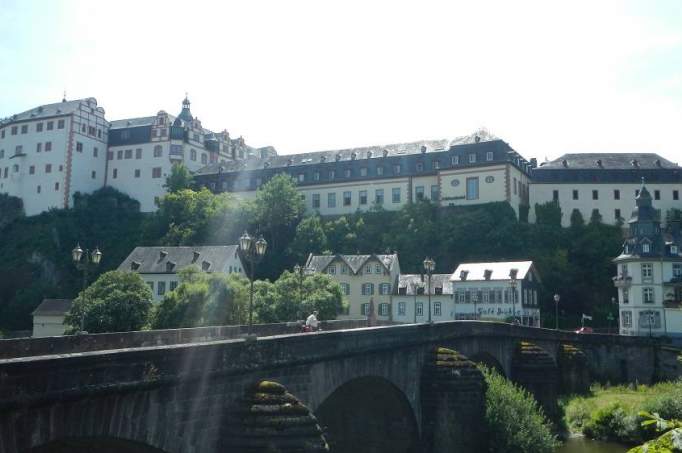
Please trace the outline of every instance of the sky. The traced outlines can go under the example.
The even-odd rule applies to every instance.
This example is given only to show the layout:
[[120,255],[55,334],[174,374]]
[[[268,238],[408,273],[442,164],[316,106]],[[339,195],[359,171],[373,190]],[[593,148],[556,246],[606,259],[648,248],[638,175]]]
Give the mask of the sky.
[[682,164],[682,0],[500,1],[324,1],[160,1],[0,0],[0,118],[61,99],[65,90],[68,99],[95,97],[109,120],[155,115],[160,109],[178,115],[186,91],[194,113],[209,130],[228,130],[232,137],[243,136],[251,146],[273,145],[280,154],[455,137],[483,128],[503,139],[526,158],[552,159],[569,152],[654,152]]

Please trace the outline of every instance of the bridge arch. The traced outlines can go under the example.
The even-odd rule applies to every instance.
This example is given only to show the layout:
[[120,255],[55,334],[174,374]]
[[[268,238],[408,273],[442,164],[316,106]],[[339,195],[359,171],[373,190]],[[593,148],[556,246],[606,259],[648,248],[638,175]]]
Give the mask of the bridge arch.
[[419,439],[419,431],[416,418],[408,399],[398,387],[383,377],[373,376],[353,378],[336,389],[320,404],[315,413],[321,426],[325,432],[331,451],[338,453],[355,453],[359,451],[413,453],[417,451]]
[[110,437],[86,437],[84,438],[68,438],[51,441],[43,445],[37,446],[25,451],[25,453],[89,453],[95,451],[99,453],[165,453],[161,450],[142,443],[130,441],[125,439]]
[[489,353],[484,351],[480,351],[475,354],[467,358],[471,361],[477,364],[481,364],[485,366],[498,372],[502,377],[507,377],[503,366],[497,359],[496,357]]

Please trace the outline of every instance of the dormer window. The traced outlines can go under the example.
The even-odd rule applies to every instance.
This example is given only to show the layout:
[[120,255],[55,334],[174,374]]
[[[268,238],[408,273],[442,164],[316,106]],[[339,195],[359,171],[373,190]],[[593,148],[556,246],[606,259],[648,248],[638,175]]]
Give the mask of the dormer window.
[[674,255],[677,255],[679,253],[678,250],[678,246],[676,245],[671,245],[670,249],[670,253]]
[[198,260],[200,256],[200,252],[196,251],[193,251],[193,256],[192,263],[194,263]]
[[510,270],[509,275],[512,280],[515,280],[517,277],[518,273],[518,269],[514,268]]
[[131,264],[131,270],[134,271],[138,270],[140,267],[141,265],[142,264],[136,261],[132,261]]
[[484,272],[484,276],[485,280],[490,280],[492,275],[492,270],[488,269],[487,268]]
[[168,254],[168,252],[164,250],[161,250],[159,254],[160,255],[160,259],[163,260]]
[[175,263],[169,261],[169,262],[166,263],[166,272],[173,272],[175,265]]
[[435,290],[435,294],[438,295],[442,295],[443,293],[443,288],[441,287],[435,287],[434,290]]
[[389,152],[387,149],[384,149],[382,153],[383,157],[387,157]]
[[462,270],[460,273],[460,279],[463,281],[467,279],[467,276],[469,271],[467,270]]
[[209,271],[210,267],[211,267],[211,263],[206,261],[202,261],[202,271],[206,272]]
[[642,246],[642,252],[645,253],[650,253],[651,247],[649,243],[643,243]]

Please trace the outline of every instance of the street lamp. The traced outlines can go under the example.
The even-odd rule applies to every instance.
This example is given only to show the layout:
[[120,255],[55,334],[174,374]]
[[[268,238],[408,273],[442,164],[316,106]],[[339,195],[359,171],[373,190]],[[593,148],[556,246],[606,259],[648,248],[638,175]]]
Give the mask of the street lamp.
[[559,323],[558,308],[560,299],[560,295],[558,293],[553,296],[553,297],[555,304],[555,330],[559,330]]
[[263,237],[261,236],[256,240],[245,231],[239,240],[239,251],[242,259],[249,263],[250,298],[249,301],[249,322],[248,333],[251,337],[253,326],[253,287],[254,271],[255,265],[259,263],[265,254],[267,247],[267,243]]
[[410,282],[410,286],[413,294],[414,300],[414,322],[416,325],[417,321],[417,293],[418,289],[420,286],[419,282],[415,280],[414,280]]
[[[72,259],[77,269],[83,273],[82,286],[83,292],[86,288],[88,283],[88,277],[91,267],[94,268],[98,266],[101,262],[102,254],[97,247],[91,253],[87,248],[84,252],[78,243],[77,246],[71,251]],[[80,326],[80,331],[84,332],[84,322],[85,312],[84,309],[81,313]]]
[[303,298],[303,285],[305,278],[313,273],[314,271],[312,268],[303,266],[296,264],[293,269],[298,281],[298,316],[300,317],[301,312],[302,308]]
[[428,277],[428,303],[429,309],[428,322],[430,323],[432,322],[431,303],[431,282],[432,274],[435,268],[435,262],[432,258],[428,257],[424,259],[423,264],[424,268],[427,273]]
[[512,291],[512,295],[511,293],[512,298],[513,312],[512,320],[512,324],[516,324],[516,313],[515,308],[516,292],[517,280],[516,278],[517,274],[513,268],[510,272],[510,278],[511,276],[510,284]]

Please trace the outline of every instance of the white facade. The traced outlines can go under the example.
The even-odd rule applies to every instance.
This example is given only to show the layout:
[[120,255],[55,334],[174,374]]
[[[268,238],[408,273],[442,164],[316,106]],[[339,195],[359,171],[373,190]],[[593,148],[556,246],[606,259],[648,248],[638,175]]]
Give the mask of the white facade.
[[[570,226],[570,217],[574,209],[579,209],[586,223],[590,220],[593,210],[597,209],[602,217],[602,222],[608,224],[616,224],[623,223],[629,216],[632,206],[632,201],[641,187],[641,182],[633,183],[556,184],[530,183],[530,196],[533,201],[528,221],[534,223],[536,219],[534,207],[534,203],[543,204],[557,199],[562,210],[562,226],[566,227]],[[661,210],[663,214],[672,208],[682,209],[682,202],[680,198],[682,191],[682,183],[653,183],[646,185],[654,197],[657,208]]]
[[540,313],[538,297],[540,278],[531,261],[515,262],[467,263],[460,264],[450,278],[454,300],[454,307],[455,319],[472,319],[504,321],[514,316],[523,325],[540,327]]
[[429,315],[431,321],[435,322],[455,319],[454,304],[452,292],[452,286],[449,280],[451,274],[433,274],[431,278],[431,288],[429,292],[429,280],[427,275],[411,274],[401,274],[398,288],[393,295],[392,306],[393,320],[398,322],[411,323],[420,323],[429,322]]
[[0,192],[22,198],[26,215],[35,215],[52,208],[66,208],[71,206],[75,192],[88,193],[104,186],[105,160],[108,126],[104,117],[104,112],[93,97],[81,100],[46,105],[14,116],[0,122]]
[[32,314],[33,318],[33,328],[32,337],[43,337],[64,335],[66,328],[64,324],[65,316],[70,310],[73,301],[67,299],[44,299]]

